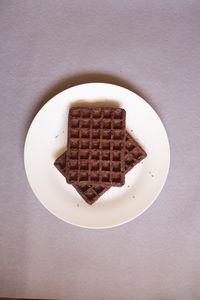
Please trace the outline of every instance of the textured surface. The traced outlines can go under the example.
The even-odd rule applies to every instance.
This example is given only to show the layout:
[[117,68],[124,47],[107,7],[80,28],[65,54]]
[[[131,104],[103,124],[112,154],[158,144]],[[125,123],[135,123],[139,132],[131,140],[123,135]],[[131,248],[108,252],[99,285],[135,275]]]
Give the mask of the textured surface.
[[126,113],[124,109],[119,108],[99,107],[91,108],[75,107],[70,109],[68,117],[68,139],[67,148],[66,171],[66,179],[68,183],[80,184],[84,183],[93,184],[97,183],[112,186],[122,186],[125,181],[125,162],[124,158],[125,152]]
[[[200,199],[200,157],[200,121],[200,83],[199,79],[200,61],[199,57],[200,49],[200,2],[194,0],[158,1],[160,0],[100,1],[52,1],[8,1],[0,0],[0,70],[1,74],[0,89],[0,134],[1,140],[0,155],[1,159],[0,178],[0,293],[2,297],[35,298],[51,298],[77,300],[195,300],[200,299]],[[23,149],[26,133],[33,117],[40,107],[55,94],[72,85],[90,81],[104,81],[122,85],[136,91],[150,103],[161,117],[167,129],[171,146],[171,167],[167,182],[160,196],[151,208],[133,222],[114,229],[96,231],[77,228],[61,221],[49,213],[34,196],[26,179],[23,163]]]
[[[131,135],[127,132],[126,131],[125,144],[125,154],[124,158],[125,166],[125,173],[126,173],[132,169],[135,165],[143,160],[147,155],[146,153]],[[78,184],[80,185],[75,184],[73,185],[79,193],[87,203],[92,204],[111,187],[111,185],[99,184],[90,184],[87,183],[83,184]],[[55,166],[65,178],[66,174],[66,152],[65,152],[57,158],[54,164]],[[112,166],[118,168],[118,163],[114,162],[116,163]]]

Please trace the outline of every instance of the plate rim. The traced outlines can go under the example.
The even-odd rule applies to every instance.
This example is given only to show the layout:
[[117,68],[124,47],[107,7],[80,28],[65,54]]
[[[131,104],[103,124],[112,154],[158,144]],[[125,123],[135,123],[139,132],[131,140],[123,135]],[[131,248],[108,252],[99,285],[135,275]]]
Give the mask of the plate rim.
[[[24,157],[23,161],[24,163],[24,167],[27,179],[30,187],[34,195],[41,204],[47,209],[49,213],[53,214],[54,216],[68,224],[76,226],[80,228],[89,229],[109,229],[117,227],[125,224],[130,222],[137,218],[141,215],[152,206],[160,194],[164,187],[166,183],[168,177],[171,161],[171,155],[169,138],[165,127],[159,115],[149,103],[143,98],[135,92],[130,89],[120,85],[106,82],[86,82],[88,83],[83,83],[71,86],[54,95],[53,97],[46,101],[44,105],[39,109],[31,121],[26,134],[24,145],[24,152],[23,150]],[[26,152],[28,141],[30,130],[36,118],[41,111],[45,109],[46,105],[47,105],[51,102],[55,101],[55,99],[59,94],[60,96],[67,91],[81,86],[85,86],[88,85],[105,85],[107,86],[121,88],[127,91],[132,93],[136,96],[152,110],[154,111],[162,126],[164,130],[166,137],[168,157],[167,166],[165,170],[165,175],[162,184],[155,194],[152,198],[149,204],[141,211],[134,216],[123,221],[112,225],[98,226],[91,226],[83,225],[67,220],[61,216],[49,209],[47,205],[43,203],[37,195],[32,186],[27,169],[28,169],[26,159]]]

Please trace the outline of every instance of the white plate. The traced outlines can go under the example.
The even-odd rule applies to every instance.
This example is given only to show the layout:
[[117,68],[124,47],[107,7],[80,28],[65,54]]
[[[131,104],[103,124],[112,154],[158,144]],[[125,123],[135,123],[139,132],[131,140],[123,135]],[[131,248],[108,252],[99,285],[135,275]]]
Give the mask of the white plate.
[[[122,87],[110,84],[100,83],[89,83],[72,87],[58,94],[45,104],[35,117],[29,129],[26,139],[24,153],[24,158],[26,173],[31,187],[36,196],[45,207],[52,213],[59,218],[69,223],[83,227],[90,228],[106,228],[116,226],[129,221],[135,218],[145,211],[153,202],[160,192],[165,182],[168,173],[170,160],[170,151],[168,139],[164,126],[155,111],[144,100],[134,93]],[[69,106],[89,103],[100,102],[107,106],[118,106],[123,108],[127,111],[126,122],[128,131],[135,137],[146,151],[149,156],[129,172],[126,176],[126,181],[124,187],[111,187],[96,203],[91,206],[86,203],[72,186],[66,183],[65,179],[57,170],[53,164],[56,158],[66,149],[67,133],[67,118]]]

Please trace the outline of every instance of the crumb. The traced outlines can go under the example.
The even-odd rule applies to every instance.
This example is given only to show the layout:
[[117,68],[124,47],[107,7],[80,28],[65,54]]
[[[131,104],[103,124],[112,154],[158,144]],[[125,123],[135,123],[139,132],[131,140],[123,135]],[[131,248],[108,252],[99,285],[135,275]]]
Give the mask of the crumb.
[[59,135],[57,135],[56,134],[55,139],[58,138]]
[[151,176],[154,177],[153,173]]
[[129,188],[130,186],[131,185],[126,186]]
[[78,202],[77,207],[79,207],[79,203]]
[[135,196],[132,196],[132,198],[135,198]]

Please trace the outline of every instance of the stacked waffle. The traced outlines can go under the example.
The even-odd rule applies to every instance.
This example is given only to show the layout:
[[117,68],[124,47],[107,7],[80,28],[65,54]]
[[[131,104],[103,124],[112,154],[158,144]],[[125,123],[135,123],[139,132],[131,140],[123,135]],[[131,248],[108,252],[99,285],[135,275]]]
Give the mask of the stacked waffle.
[[104,193],[113,186],[122,186],[125,182],[125,174],[133,168],[138,163],[148,155],[126,130],[126,111],[120,108],[97,107],[93,108],[77,107],[70,109],[68,119],[68,140],[67,151],[57,158],[54,165],[66,179],[69,184],[72,184],[85,201],[89,204],[93,204]]

